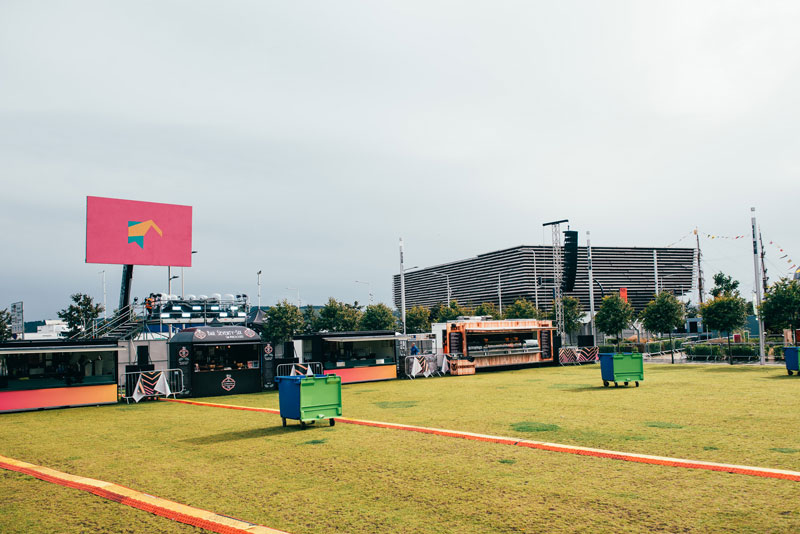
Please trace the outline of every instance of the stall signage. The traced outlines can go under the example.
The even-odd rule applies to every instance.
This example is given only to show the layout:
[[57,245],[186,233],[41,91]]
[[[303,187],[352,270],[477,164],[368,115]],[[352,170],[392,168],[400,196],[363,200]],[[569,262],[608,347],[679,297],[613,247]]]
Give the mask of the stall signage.
[[189,353],[188,349],[184,346],[182,346],[178,352],[179,357],[178,361],[179,365],[188,365],[189,363]]
[[221,383],[221,387],[226,391],[230,391],[234,389],[236,384],[235,380],[232,378],[230,374],[227,374],[225,379],[223,379]]
[[18,335],[21,337],[24,333],[24,321],[23,302],[16,302],[11,304],[11,334]]
[[193,336],[195,340],[221,341],[230,340],[240,340],[249,338],[251,339],[257,337],[258,334],[254,331],[248,328],[235,327],[233,328],[216,328],[212,331],[206,331],[199,328],[195,331]]

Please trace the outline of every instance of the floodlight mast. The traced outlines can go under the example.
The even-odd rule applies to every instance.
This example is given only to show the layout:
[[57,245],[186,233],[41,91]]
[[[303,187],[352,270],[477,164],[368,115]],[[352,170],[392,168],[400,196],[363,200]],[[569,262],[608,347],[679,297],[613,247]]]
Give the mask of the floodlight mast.
[[560,225],[563,223],[569,223],[568,219],[561,220],[544,223],[543,227],[548,226],[552,226],[552,249],[554,278],[554,314],[559,341],[563,341],[563,334],[565,333],[564,324],[563,295],[562,283],[563,275],[563,250],[561,246],[561,234]]

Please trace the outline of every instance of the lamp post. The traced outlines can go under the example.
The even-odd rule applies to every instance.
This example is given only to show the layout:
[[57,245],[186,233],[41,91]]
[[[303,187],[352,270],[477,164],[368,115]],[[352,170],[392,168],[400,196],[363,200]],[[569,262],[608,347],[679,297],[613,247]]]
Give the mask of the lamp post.
[[498,298],[499,304],[498,311],[500,316],[502,316],[502,294],[501,277],[501,273],[498,273]]
[[105,270],[101,270],[98,274],[102,274],[103,295],[104,313],[104,320],[108,321],[107,320],[107,302],[106,283]]
[[432,272],[432,274],[433,274],[446,277],[447,299],[447,304],[448,308],[450,306],[451,298],[451,292],[449,279],[449,275],[446,273]]
[[[180,274],[181,280],[181,299],[185,298],[184,287],[184,268],[185,267],[181,266],[181,276]],[[191,251],[191,254],[196,254],[197,252],[198,251],[195,250]]]
[[291,290],[296,290],[297,292],[297,304],[298,308],[301,308],[300,289],[298,288],[287,287],[284,289]]
[[258,303],[259,311],[261,308],[261,280],[262,270],[259,270],[257,273],[258,296]]
[[371,288],[371,282],[365,281],[360,281],[356,280],[355,283],[365,284],[368,285],[368,289],[369,305],[373,305],[373,294]]

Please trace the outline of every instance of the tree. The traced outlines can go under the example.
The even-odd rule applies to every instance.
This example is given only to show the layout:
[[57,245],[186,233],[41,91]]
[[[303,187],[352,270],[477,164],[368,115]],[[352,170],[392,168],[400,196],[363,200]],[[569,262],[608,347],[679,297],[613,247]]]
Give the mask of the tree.
[[645,328],[650,331],[661,333],[668,332],[670,341],[672,363],[674,364],[674,349],[672,343],[672,330],[683,324],[685,315],[684,305],[671,293],[666,291],[662,291],[657,294],[655,299],[651,300],[641,312],[640,317]]
[[431,310],[431,314],[434,322],[445,322],[456,319],[459,316],[468,315],[468,311],[460,306],[455,299],[450,301],[449,306],[441,303],[436,304]]
[[362,314],[360,307],[356,301],[353,305],[337,301],[334,297],[330,297],[328,303],[320,310],[316,325],[318,331],[338,332],[347,331],[354,331],[358,329],[358,325]]
[[0,342],[7,341],[11,336],[11,322],[12,320],[10,312],[6,309],[2,309],[4,310],[0,310]]
[[518,299],[512,304],[504,308],[504,317],[507,319],[537,319],[541,317],[541,312],[530,302],[524,299]]
[[397,325],[397,321],[391,309],[383,303],[367,306],[361,316],[359,323],[359,330],[395,330]]
[[56,314],[67,323],[69,329],[67,333],[68,337],[76,334],[81,331],[85,331],[87,327],[105,310],[102,304],[94,304],[92,296],[80,293],[75,293],[70,296],[73,303]]
[[275,343],[279,343],[291,340],[296,333],[302,331],[305,323],[302,315],[298,307],[288,302],[288,300],[284,300],[271,307],[265,312],[265,318],[262,333],[262,339]]
[[730,334],[732,330],[742,327],[746,321],[746,304],[744,300],[737,296],[728,296],[721,293],[720,295],[702,305],[700,309],[703,323],[709,330],[725,331],[727,335],[729,358],[729,362],[733,364],[732,354],[730,344]]
[[427,308],[423,306],[414,306],[406,311],[406,329],[407,333],[423,333],[431,331],[431,311]]
[[791,329],[794,339],[794,343],[797,344],[796,329],[800,324],[800,280],[790,280],[783,278],[770,287],[763,300],[760,312],[766,328],[770,330],[781,330],[785,328]]
[[711,290],[711,294],[713,297],[724,296],[730,297],[735,296],[740,296],[738,288],[739,284],[739,281],[734,280],[729,276],[721,272],[719,272],[713,276],[714,286]]
[[318,330],[317,326],[317,322],[318,316],[312,305],[309,304],[303,309],[302,314],[304,324],[303,329],[303,333],[312,333]]
[[634,315],[634,311],[630,304],[622,299],[618,294],[612,294],[603,298],[601,305],[595,317],[595,322],[598,329],[606,334],[613,334],[617,335],[617,339],[618,351],[623,330],[631,325]]
[[488,302],[484,302],[475,308],[473,314],[477,316],[490,316],[494,319],[502,319],[503,315],[493,303]]
[[[583,316],[583,310],[579,300],[573,297],[565,296],[562,301],[564,316],[564,332],[567,334],[571,334],[578,330],[581,326],[580,318]],[[549,315],[555,322],[555,309],[553,309]]]

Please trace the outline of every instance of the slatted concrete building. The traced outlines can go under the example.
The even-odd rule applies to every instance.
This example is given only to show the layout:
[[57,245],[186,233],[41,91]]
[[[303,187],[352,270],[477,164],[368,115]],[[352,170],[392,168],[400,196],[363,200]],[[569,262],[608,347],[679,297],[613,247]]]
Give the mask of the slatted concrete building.
[[[418,305],[429,307],[447,301],[447,285],[449,280],[451,298],[466,306],[474,306],[484,302],[507,305],[518,299],[527,299],[546,312],[552,308],[553,294],[553,255],[551,246],[520,246],[483,254],[476,257],[405,272],[406,308]],[[658,278],[658,287],[672,292],[677,296],[696,293],[697,282],[695,248],[596,247],[592,246],[593,277],[595,281],[595,308],[599,308],[602,297],[627,287],[629,301],[638,313],[653,297],[656,290],[656,271]],[[589,310],[588,264],[586,247],[579,247],[576,282],[573,291],[564,294],[579,299],[584,309]],[[400,275],[393,276],[394,304],[400,308]]]

